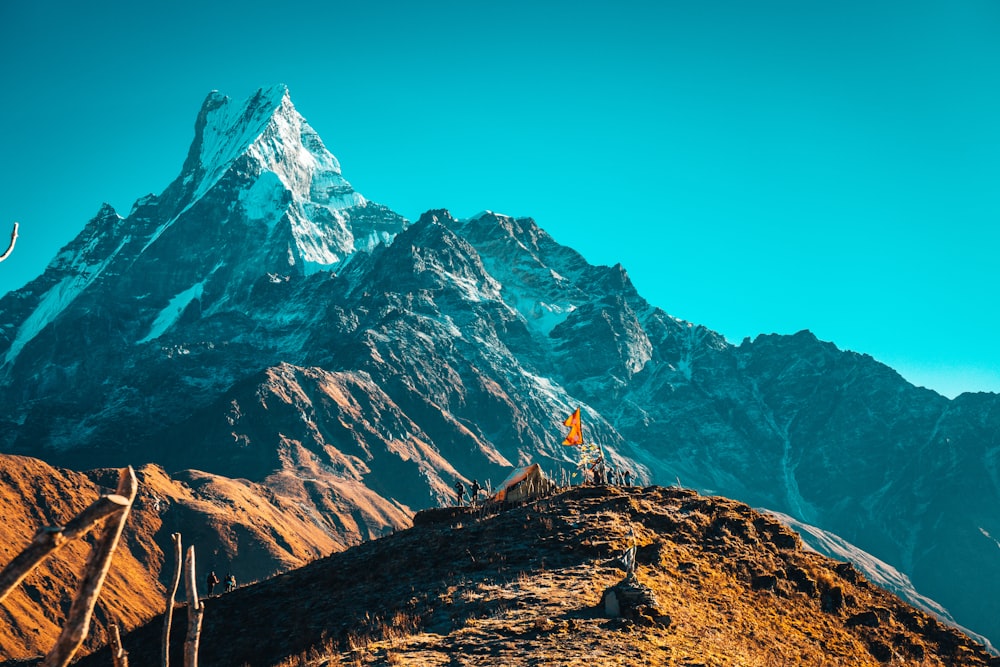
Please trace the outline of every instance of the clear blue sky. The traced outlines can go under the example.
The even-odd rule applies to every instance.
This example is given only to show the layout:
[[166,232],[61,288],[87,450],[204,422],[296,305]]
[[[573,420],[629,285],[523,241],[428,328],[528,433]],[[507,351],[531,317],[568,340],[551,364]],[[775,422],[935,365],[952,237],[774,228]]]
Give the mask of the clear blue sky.
[[0,242],[17,219],[22,233],[14,255],[0,267],[0,293],[19,287],[35,276],[106,200],[126,215],[136,197],[162,190],[178,173],[193,135],[194,118],[205,95],[215,88],[241,101],[259,87],[287,83],[294,103],[341,161],[345,175],[361,193],[413,219],[428,208],[445,207],[462,218],[485,208],[534,219],[557,239],[599,264],[622,263],[643,295],[675,316],[706,325],[737,343],[745,336],[810,328],[818,337],[886,362],[912,381],[950,395],[966,390],[1000,391],[1000,363],[997,256],[1000,251],[1000,4],[995,0],[904,1],[702,0],[647,2],[254,2],[75,2],[0,2]]

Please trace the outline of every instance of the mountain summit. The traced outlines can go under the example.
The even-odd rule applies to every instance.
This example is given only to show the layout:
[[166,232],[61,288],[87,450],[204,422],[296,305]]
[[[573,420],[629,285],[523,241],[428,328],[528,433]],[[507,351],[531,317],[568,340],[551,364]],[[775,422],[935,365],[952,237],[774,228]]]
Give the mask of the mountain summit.
[[195,137],[180,176],[159,196],[149,195],[137,201],[126,219],[106,204],[78,238],[63,249],[41,277],[15,294],[12,313],[25,313],[22,324],[0,341],[0,368],[9,374],[22,348],[54,321],[79,310],[81,317],[113,299],[143,299],[135,314],[145,329],[137,341],[150,342],[172,326],[192,303],[205,310],[221,302],[239,303],[254,281],[263,275],[277,279],[335,267],[357,250],[367,250],[388,241],[408,224],[403,218],[357,194],[341,174],[339,163],[293,106],[286,87],[278,86],[258,92],[241,105],[213,92],[206,98],[195,125]]
[[387,241],[402,227],[397,220],[380,228],[352,229],[350,211],[364,209],[368,203],[342,176],[339,163],[292,104],[287,88],[281,85],[266,90],[262,89],[241,105],[216,92],[209,94],[197,119],[194,139],[180,178],[181,204],[190,206],[226,178],[240,182],[238,205],[248,220],[262,222],[270,234],[279,220],[289,225],[294,245],[289,250],[288,260],[331,269],[354,251]]
[[[454,481],[499,481],[512,466],[538,460],[554,476],[575,481],[577,450],[562,445],[562,420],[579,406],[587,441],[600,444],[612,468],[629,468],[640,482],[675,483],[778,511],[842,538],[894,568],[971,630],[1000,638],[1000,552],[993,536],[999,536],[1000,398],[993,394],[963,395],[953,401],[916,387],[867,355],[845,352],[805,331],[791,336],[764,335],[735,346],[708,328],[671,316],[639,295],[623,266],[595,266],[553,239],[533,220],[487,212],[462,220],[443,210],[428,211],[414,223],[354,192],[333,157],[279,87],[259,91],[241,104],[212,92],[198,114],[192,146],[179,177],[160,194],[140,198],[126,217],[105,206],[34,282],[0,299],[0,450],[78,469],[154,464],[185,480],[214,480],[202,499],[218,513],[160,504],[162,526],[201,532],[212,551],[257,578],[403,526],[415,510],[451,501]],[[268,514],[316,526],[311,555],[260,542],[260,516],[234,516],[222,526],[223,508],[258,503]],[[161,549],[171,545],[166,527],[154,537]]]

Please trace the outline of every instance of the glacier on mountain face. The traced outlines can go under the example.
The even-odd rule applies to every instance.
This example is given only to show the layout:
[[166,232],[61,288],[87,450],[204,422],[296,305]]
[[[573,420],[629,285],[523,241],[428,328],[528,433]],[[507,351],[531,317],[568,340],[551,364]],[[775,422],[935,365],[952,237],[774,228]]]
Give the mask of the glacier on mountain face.
[[[237,174],[249,184],[237,194],[240,208],[248,220],[264,222],[270,234],[282,219],[288,220],[297,256],[290,252],[288,265],[295,265],[299,258],[306,273],[334,268],[361,245],[371,245],[371,238],[354,239],[350,211],[365,208],[369,202],[343,178],[338,161],[292,104],[286,86],[278,85],[258,92],[244,103],[237,103],[214,91],[206,100],[196,128],[196,138],[181,181],[190,191],[184,209],[153,234],[150,244],[229,174]],[[382,233],[382,241],[392,236]]]
[[265,173],[260,175],[250,187],[239,191],[239,202],[247,219],[253,221],[262,221],[270,232],[282,217],[282,200],[287,196],[285,188],[276,174],[270,173]]
[[287,91],[284,86],[276,86],[266,92],[258,90],[258,95],[246,101],[242,106],[232,103],[228,97],[213,90],[206,102],[206,111],[201,132],[198,160],[198,165],[204,172],[191,200],[197,200],[216,184],[237,158],[246,152],[250,146],[264,131],[271,120],[274,110],[279,106]]
[[46,292],[30,316],[22,322],[4,358],[4,365],[13,363],[24,346],[61,313],[90,282],[79,276],[71,276],[64,279]]
[[194,301],[202,298],[205,280],[198,283],[174,296],[166,307],[162,309],[153,322],[147,335],[135,343],[142,344],[158,338],[177,322],[188,306]]
[[[2,366],[13,363],[23,348],[54,320],[88,287],[96,280],[127,243],[130,237],[125,237],[114,251],[106,258],[92,265],[76,266],[74,274],[65,278],[45,292],[40,301],[31,314],[22,322],[4,358]],[[78,257],[85,257],[82,253]]]

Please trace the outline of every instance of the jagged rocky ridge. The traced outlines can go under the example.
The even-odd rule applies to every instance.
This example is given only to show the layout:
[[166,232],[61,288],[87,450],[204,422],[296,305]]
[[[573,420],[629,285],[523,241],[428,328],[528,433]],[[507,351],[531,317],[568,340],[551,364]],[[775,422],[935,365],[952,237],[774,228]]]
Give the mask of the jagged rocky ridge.
[[[323,530],[360,539],[381,534],[397,515],[442,502],[455,477],[499,480],[510,464],[539,459],[549,470],[570,466],[558,421],[582,404],[588,439],[600,441],[614,461],[632,466],[643,481],[674,482],[771,508],[840,535],[909,575],[919,591],[943,604],[961,625],[1000,638],[998,475],[1000,400],[995,394],[967,394],[951,400],[917,387],[866,355],[843,351],[804,332],[791,336],[765,335],[734,346],[706,327],[676,319],[638,295],[622,266],[598,267],[553,239],[532,221],[487,212],[461,221],[443,210],[429,211],[413,224],[353,191],[333,157],[291,103],[286,89],[276,86],[239,105],[213,92],[197,118],[194,143],[180,175],[161,195],[141,198],[125,218],[106,206],[34,282],[0,299],[0,442],[2,452],[29,455],[76,469],[155,462],[172,471],[192,468],[259,483],[308,507]],[[350,526],[324,513],[330,504],[357,508]]]

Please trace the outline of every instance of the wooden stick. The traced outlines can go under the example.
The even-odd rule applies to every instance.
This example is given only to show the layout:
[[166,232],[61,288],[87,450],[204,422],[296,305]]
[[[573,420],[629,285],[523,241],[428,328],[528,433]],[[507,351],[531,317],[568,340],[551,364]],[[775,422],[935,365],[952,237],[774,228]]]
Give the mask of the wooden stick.
[[0,257],[0,262],[5,260],[9,257],[13,250],[18,236],[18,230],[19,224],[16,222],[14,222],[13,229],[10,242],[8,247],[4,253]]
[[130,501],[121,495],[107,495],[101,497],[68,522],[65,527],[44,527],[38,530],[31,543],[0,572],[0,602],[36,567],[51,553],[91,530],[95,525],[112,514],[127,509]]
[[112,657],[113,667],[128,667],[128,655],[122,646],[118,624],[113,624],[109,627],[111,632],[110,643]]
[[162,642],[162,667],[169,667],[169,645],[172,621],[173,610],[175,602],[176,594],[181,578],[183,566],[183,553],[180,533],[174,533],[170,536],[174,544],[175,560],[175,568],[172,585],[170,589],[165,612],[164,624]]
[[198,661],[198,652],[201,628],[204,611],[204,606],[199,602],[195,572],[195,555],[194,546],[188,548],[185,563],[185,589],[188,602],[188,622],[184,656],[184,667],[197,667]]
[[122,508],[118,515],[107,522],[103,533],[91,549],[77,595],[71,606],[67,620],[55,645],[42,662],[42,667],[66,667],[82,644],[88,633],[94,607],[110,567],[111,559],[116,548],[131,506],[137,491],[137,481],[133,470],[130,466],[120,471],[117,495],[125,497],[127,501],[126,507]]

